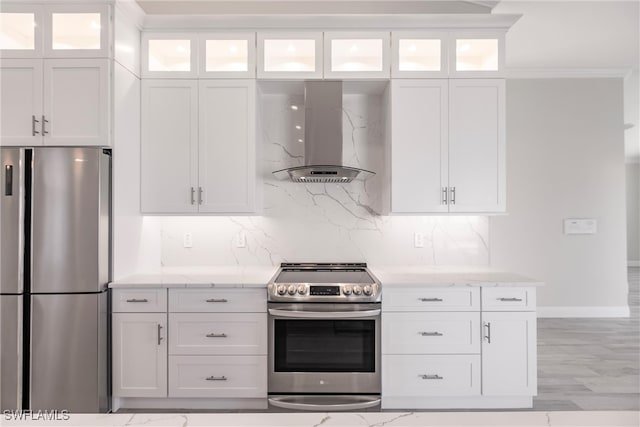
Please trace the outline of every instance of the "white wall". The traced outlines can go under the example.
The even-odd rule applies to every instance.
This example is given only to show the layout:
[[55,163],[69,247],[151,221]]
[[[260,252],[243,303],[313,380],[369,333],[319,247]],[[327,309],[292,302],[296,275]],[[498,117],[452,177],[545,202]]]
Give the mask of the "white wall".
[[640,267],[640,164],[636,163],[631,163],[626,165],[626,192],[627,214],[627,258],[629,266],[633,266]]
[[[546,282],[546,287],[539,290],[538,303],[542,315],[561,316],[614,316],[628,314],[627,302],[624,159],[622,79],[548,79],[544,80],[510,80],[507,85],[508,196],[507,201],[508,216],[490,218],[490,245],[492,266],[521,273]],[[563,235],[563,218],[597,218],[599,232],[594,235]]]
[[625,155],[628,163],[640,163],[640,71],[636,68],[624,79],[624,108],[625,138]]

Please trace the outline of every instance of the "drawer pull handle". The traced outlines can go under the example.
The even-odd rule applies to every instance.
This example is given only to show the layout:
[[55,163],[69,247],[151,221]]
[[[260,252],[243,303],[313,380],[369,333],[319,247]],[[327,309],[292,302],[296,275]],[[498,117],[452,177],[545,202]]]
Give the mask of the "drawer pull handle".
[[443,336],[443,334],[439,332],[420,332],[418,333],[422,336]]
[[484,326],[486,329],[487,333],[484,337],[489,345],[491,342],[491,326],[490,322],[485,322]]
[[215,299],[207,299],[206,302],[211,303],[224,303],[228,302],[228,300],[223,298],[221,299],[217,299],[213,298]]
[[420,301],[425,302],[441,302],[444,300],[440,298],[419,298]]
[[423,374],[425,375],[419,375],[420,378],[424,380],[442,380],[443,378],[443,377],[436,374],[434,375],[429,375]]
[[161,341],[164,339],[161,335],[161,331],[163,328],[159,323],[157,326],[157,345],[161,345]]
[[519,302],[524,301],[520,298],[515,298],[516,297],[512,298],[496,298],[500,301],[505,302]]
[[225,338],[228,336],[224,333],[220,334],[210,333],[206,335],[206,337],[211,338]]
[[134,299],[127,299],[126,302],[129,303],[147,303],[148,301],[149,300],[145,298],[143,299],[138,299],[132,298]]
[[211,376],[206,378],[207,381],[227,381],[227,378],[224,376],[219,377]]

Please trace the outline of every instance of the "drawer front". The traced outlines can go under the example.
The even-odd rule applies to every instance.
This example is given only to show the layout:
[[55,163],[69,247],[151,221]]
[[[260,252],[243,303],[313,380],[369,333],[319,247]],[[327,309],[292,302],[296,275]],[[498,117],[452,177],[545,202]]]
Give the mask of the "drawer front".
[[536,307],[536,297],[535,288],[505,287],[482,287],[482,311],[535,311]]
[[410,313],[383,313],[382,318],[382,354],[480,354],[480,312],[426,313],[408,312]]
[[112,312],[137,312],[141,313],[148,312],[167,312],[167,289],[112,289]]
[[169,397],[186,397],[259,398],[267,398],[267,356],[169,356]]
[[266,289],[253,289],[232,288],[228,289],[170,289],[169,294],[169,312],[254,312],[256,313],[266,312]]
[[382,358],[382,397],[412,397],[435,396],[480,396],[480,355],[416,356],[385,355]]
[[267,313],[230,313],[226,314],[204,313],[170,313],[169,318],[169,354],[174,355],[267,355]]
[[423,288],[388,288],[384,290],[384,295],[382,305],[383,311],[480,311],[480,288],[474,288],[463,287],[455,288],[433,288],[424,286]]

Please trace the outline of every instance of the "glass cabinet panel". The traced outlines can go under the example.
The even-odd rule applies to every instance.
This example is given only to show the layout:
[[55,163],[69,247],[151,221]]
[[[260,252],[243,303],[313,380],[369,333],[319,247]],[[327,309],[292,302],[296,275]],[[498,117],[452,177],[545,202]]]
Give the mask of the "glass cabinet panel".
[[35,13],[10,13],[4,12],[0,14],[0,50],[35,50],[35,34],[36,20]]
[[158,71],[163,72],[182,71],[187,72],[191,71],[191,41],[188,39],[166,39],[158,40],[150,39],[148,42],[148,71]]
[[312,39],[300,39],[296,40],[278,39],[265,39],[263,47],[264,63],[264,72],[312,72],[316,71],[316,40]]
[[205,67],[205,72],[246,72],[249,70],[248,45],[248,40],[206,40],[205,54],[206,58]]
[[455,67],[456,71],[499,71],[499,39],[486,39],[457,39],[455,45],[456,56]]
[[441,60],[441,54],[442,44],[440,39],[400,39],[398,49],[398,71],[441,71],[442,67]]
[[383,44],[381,39],[335,39],[331,41],[331,72],[347,71],[351,72],[366,71],[383,71]]
[[52,43],[51,48],[54,50],[100,50],[101,46],[101,13],[57,13],[53,12],[51,19],[51,37]]

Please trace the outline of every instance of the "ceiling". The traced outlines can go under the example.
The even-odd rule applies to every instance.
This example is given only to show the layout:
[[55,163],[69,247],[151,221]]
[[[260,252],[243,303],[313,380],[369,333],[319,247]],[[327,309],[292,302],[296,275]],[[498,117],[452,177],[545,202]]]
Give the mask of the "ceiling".
[[135,0],[148,15],[295,15],[300,14],[319,15],[334,14],[349,15],[422,14],[462,13],[469,14],[522,14],[506,35],[506,65],[510,72],[520,69],[554,70],[595,69],[635,70],[635,80],[625,87],[626,111],[632,111],[632,118],[627,114],[625,121],[631,129],[626,131],[627,138],[626,147],[627,158],[640,158],[639,120],[637,116],[638,91],[636,82],[640,59],[640,0],[505,0],[499,1],[415,0],[179,0]]

